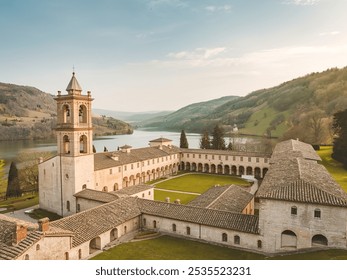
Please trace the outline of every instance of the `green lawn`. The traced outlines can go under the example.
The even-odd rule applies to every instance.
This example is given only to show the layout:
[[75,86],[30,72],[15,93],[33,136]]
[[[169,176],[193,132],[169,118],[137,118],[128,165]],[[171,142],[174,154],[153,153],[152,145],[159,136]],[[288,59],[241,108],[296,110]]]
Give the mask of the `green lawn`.
[[0,208],[5,208],[8,210],[0,211],[0,213],[6,213],[14,210],[16,211],[17,210],[26,208],[39,204],[39,199],[38,194],[33,195],[32,194],[28,195],[25,195],[21,197],[15,198],[10,198],[6,200],[0,201]]
[[197,197],[197,195],[188,194],[184,193],[172,192],[157,190],[155,190],[154,193],[154,200],[159,201],[166,201],[166,197],[170,197],[170,202],[173,203],[176,199],[180,199],[181,203],[182,204],[186,204]]
[[183,192],[203,193],[213,186],[218,184],[221,185],[227,185],[234,184],[246,186],[249,186],[249,182],[246,181],[238,177],[229,176],[221,175],[199,174],[187,174],[182,176],[178,177],[162,182],[155,184],[156,189],[157,188],[170,190],[185,191]]
[[317,151],[318,155],[322,158],[322,160],[321,164],[323,164],[335,180],[340,184],[343,189],[347,192],[347,170],[345,170],[342,166],[342,164],[338,162],[331,158],[332,150],[332,146],[321,146],[321,147],[320,151]]
[[336,259],[343,260],[347,259],[347,250],[329,250],[272,257],[267,257],[263,255],[214,245],[167,236],[162,236],[158,238],[134,242],[125,243],[110,249],[92,258],[94,260],[257,260],[268,259],[279,260],[283,259],[296,260],[332,260]]

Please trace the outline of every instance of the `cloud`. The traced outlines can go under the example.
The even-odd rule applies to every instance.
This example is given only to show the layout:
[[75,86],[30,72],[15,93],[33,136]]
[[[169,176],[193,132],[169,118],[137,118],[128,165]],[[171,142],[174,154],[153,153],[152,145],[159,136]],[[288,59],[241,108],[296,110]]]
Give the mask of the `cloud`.
[[193,51],[183,51],[175,53],[170,53],[166,56],[179,60],[188,60],[192,61],[207,60],[209,59],[217,56],[224,52],[227,49],[224,47],[218,47],[214,48],[198,48]]
[[179,0],[150,0],[148,3],[149,6],[151,7],[155,7],[163,5],[167,5],[177,7],[187,7],[188,5],[185,1]]
[[342,32],[338,31],[332,31],[330,32],[322,32],[318,35],[323,36],[330,36],[328,35],[332,36],[335,36],[340,34]]
[[229,12],[231,10],[231,6],[229,5],[216,6],[210,5],[211,6],[206,6],[205,9],[206,11],[211,12],[215,12],[220,11]]
[[282,3],[286,4],[302,6],[314,5],[318,3],[321,0],[288,0]]

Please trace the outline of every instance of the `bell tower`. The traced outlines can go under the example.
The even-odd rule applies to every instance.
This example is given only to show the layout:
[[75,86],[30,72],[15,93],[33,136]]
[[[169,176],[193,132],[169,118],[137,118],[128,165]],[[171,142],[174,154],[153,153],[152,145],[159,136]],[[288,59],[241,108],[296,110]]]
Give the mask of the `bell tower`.
[[58,91],[58,95],[55,99],[57,103],[57,124],[56,128],[57,134],[58,154],[65,157],[74,157],[86,155],[93,153],[92,146],[92,129],[91,104],[93,100],[89,90],[86,95],[82,95],[82,89],[77,80],[74,71],[72,77],[66,89],[68,94],[62,95],[60,91]]
[[59,193],[60,200],[57,213],[63,216],[67,216],[75,213],[79,211],[79,207],[76,203],[76,199],[74,195],[85,188],[94,189],[94,157],[92,145],[93,138],[92,127],[92,111],[91,107],[93,99],[89,90],[86,95],[82,95],[82,89],[73,71],[72,77],[66,89],[67,93],[63,95],[59,90],[55,98],[57,105],[57,123],[56,127],[57,141],[57,161],[55,166],[57,173],[56,186],[53,186],[55,195]]

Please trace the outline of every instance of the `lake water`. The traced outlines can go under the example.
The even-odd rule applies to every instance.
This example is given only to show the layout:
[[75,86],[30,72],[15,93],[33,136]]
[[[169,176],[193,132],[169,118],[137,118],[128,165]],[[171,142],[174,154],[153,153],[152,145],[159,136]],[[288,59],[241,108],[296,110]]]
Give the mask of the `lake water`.
[[[147,147],[150,140],[153,140],[162,137],[173,140],[173,145],[179,146],[180,140],[180,132],[157,131],[139,130],[134,130],[134,133],[130,135],[116,135],[99,137],[92,140],[97,152],[103,152],[105,146],[110,151],[117,150],[118,147],[125,145],[129,145],[134,148]],[[7,170],[11,161],[15,159],[19,152],[25,152],[48,151],[54,152],[57,150],[55,138],[50,140],[36,140],[0,141],[0,159],[5,159]],[[199,146],[201,135],[193,133],[186,133],[187,139],[189,144],[189,148],[199,148]],[[250,141],[254,142],[255,138],[243,137],[238,137],[233,140],[239,143],[245,143]],[[227,144],[230,139],[226,139]]]

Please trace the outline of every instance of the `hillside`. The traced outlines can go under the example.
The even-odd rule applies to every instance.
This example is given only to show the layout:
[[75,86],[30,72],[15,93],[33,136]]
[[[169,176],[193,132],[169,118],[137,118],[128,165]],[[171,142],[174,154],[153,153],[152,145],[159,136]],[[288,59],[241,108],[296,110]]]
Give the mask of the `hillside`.
[[[44,139],[54,137],[54,130],[56,122],[56,103],[51,95],[43,92],[35,88],[27,86],[22,86],[11,84],[0,83],[0,140]],[[113,134],[123,134],[132,133],[132,127],[125,122],[110,118],[93,117],[94,133],[98,135]]]
[[217,108],[223,104],[230,102],[238,98],[237,96],[226,96],[224,97],[204,102],[195,103],[184,107],[176,111],[165,116],[156,117],[142,122],[137,125],[147,127],[154,127],[160,129],[176,130],[180,130],[183,128],[191,131],[195,131],[195,124],[204,117],[213,112]]
[[[231,131],[234,124],[238,125],[239,133],[258,135],[265,135],[285,138],[299,138],[304,141],[312,143],[327,143],[331,142],[332,134],[330,127],[332,115],[336,112],[347,108],[347,67],[342,69],[333,68],[320,73],[313,73],[284,83],[278,86],[272,88],[259,90],[242,97],[225,102],[211,111],[206,111],[201,107],[202,114],[197,118],[188,118],[184,116],[179,117],[179,113],[182,109],[172,114],[177,116],[176,123],[164,121],[158,124],[161,129],[185,129],[192,132],[200,132],[204,129],[210,129],[217,123],[222,124],[227,132]],[[146,124],[151,127],[157,123]]]

